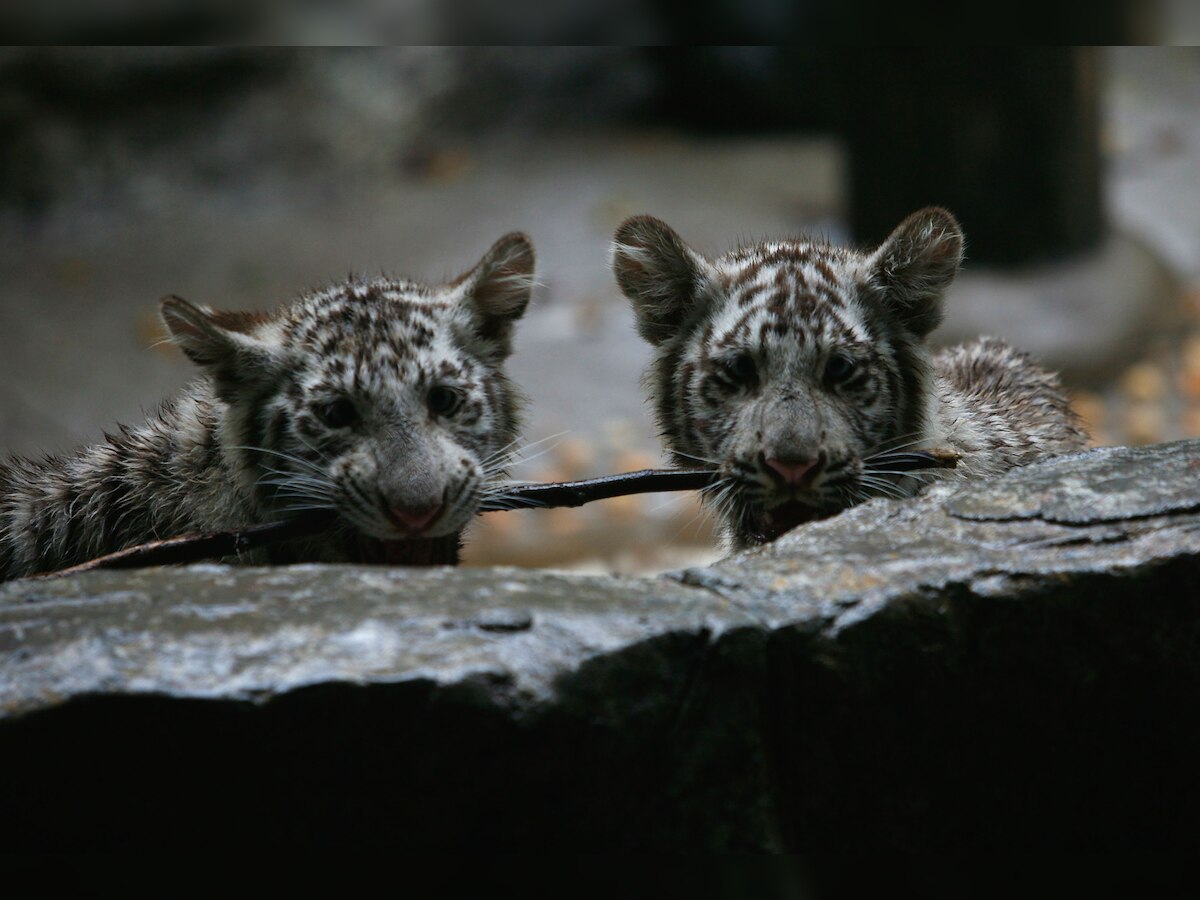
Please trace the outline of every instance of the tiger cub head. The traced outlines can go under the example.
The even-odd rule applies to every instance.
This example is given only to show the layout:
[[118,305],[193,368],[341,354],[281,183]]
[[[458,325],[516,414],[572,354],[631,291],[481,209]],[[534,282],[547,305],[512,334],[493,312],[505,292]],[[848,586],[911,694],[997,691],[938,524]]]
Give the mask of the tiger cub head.
[[895,479],[864,464],[882,451],[920,442],[928,424],[932,390],[931,362],[925,338],[942,320],[943,295],[962,262],[963,238],[959,224],[946,209],[926,208],[906,218],[878,248],[864,252],[805,239],[758,242],[710,260],[686,244],[666,223],[647,215],[630,218],[616,231],[612,262],[619,287],[632,304],[639,333],[655,348],[645,379],[665,442],[679,466],[712,466],[722,477],[709,494],[736,548],[770,541],[797,524],[832,514],[872,496],[895,491]]

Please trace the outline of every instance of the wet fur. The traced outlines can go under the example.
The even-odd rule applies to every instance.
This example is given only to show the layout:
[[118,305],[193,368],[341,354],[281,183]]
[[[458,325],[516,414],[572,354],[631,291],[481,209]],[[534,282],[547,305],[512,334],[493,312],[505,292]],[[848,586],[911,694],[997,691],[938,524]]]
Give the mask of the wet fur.
[[[920,476],[868,472],[865,462],[890,449],[946,448],[962,455],[953,477],[980,477],[1083,446],[1084,438],[1057,378],[1002,342],[985,337],[934,355],[926,339],[942,318],[943,295],[959,267],[964,249],[961,228],[947,211],[932,207],[908,217],[877,250],[862,252],[804,239],[757,243],[709,260],[691,248],[667,224],[646,215],[627,220],[616,232],[612,264],[619,285],[634,307],[639,333],[656,348],[645,382],[664,440],[679,466],[713,465],[723,479],[709,495],[735,548],[771,540],[790,523],[822,517],[874,496],[909,496],[928,477],[945,477],[944,471]],[[783,484],[767,460],[818,460],[813,480],[802,485]],[[848,361],[849,376],[831,375]]]
[[[433,287],[395,278],[353,279],[303,297],[274,313],[212,311],[172,297],[163,300],[163,317],[172,338],[201,369],[201,376],[138,427],[120,427],[100,443],[69,454],[36,460],[14,458],[0,464],[0,580],[61,568],[143,542],[186,533],[239,528],[317,507],[338,510],[340,526],[329,538],[289,547],[292,561],[340,561],[350,559],[357,534],[390,541],[407,537],[386,511],[442,503],[444,508],[425,536],[457,535],[474,515],[489,484],[502,474],[506,451],[519,430],[521,395],[504,373],[514,323],[523,315],[533,285],[533,249],[524,235],[511,234],[497,242],[476,267],[449,285]],[[354,427],[332,428],[322,420],[322,404],[349,397],[359,418]],[[462,403],[452,416],[432,413],[429,398],[434,385],[450,390]],[[257,553],[240,561],[261,561]]]

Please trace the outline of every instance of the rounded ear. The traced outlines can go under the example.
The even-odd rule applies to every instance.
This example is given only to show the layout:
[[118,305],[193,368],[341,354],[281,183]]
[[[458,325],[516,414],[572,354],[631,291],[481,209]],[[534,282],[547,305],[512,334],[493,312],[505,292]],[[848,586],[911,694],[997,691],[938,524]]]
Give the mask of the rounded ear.
[[519,232],[512,232],[497,240],[474,268],[458,280],[465,286],[464,302],[471,309],[478,335],[485,340],[496,342],[502,346],[505,356],[510,351],[512,326],[526,311],[534,285],[535,256],[533,246],[528,236]]
[[162,320],[172,339],[192,361],[208,370],[215,381],[219,395],[228,400],[237,394],[240,386],[253,383],[273,369],[271,348],[253,333],[255,327],[269,320],[270,315],[250,312],[216,311],[194,305],[178,297],[168,295],[159,302]]
[[884,293],[884,303],[908,330],[921,338],[935,329],[942,319],[942,298],[957,272],[963,257],[964,239],[960,225],[952,214],[943,208],[929,207],[914,213],[906,218],[871,256],[872,280]]
[[621,292],[632,302],[640,335],[652,344],[659,344],[680,333],[687,321],[710,294],[714,281],[710,264],[704,257],[693,250],[664,222],[651,216],[641,215],[626,220],[616,231],[612,248],[612,268]]
[[168,295],[160,300],[160,312],[162,320],[172,339],[194,363],[204,366],[216,365],[234,352],[233,342],[226,330],[217,325],[214,312],[205,308],[198,307],[176,296]]

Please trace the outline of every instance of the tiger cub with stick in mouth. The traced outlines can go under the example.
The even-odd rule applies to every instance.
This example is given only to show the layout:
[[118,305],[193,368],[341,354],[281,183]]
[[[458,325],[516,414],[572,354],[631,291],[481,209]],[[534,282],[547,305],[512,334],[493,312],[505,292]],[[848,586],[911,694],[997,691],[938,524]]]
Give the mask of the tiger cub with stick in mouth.
[[889,454],[938,449],[958,455],[957,477],[978,478],[1083,447],[1085,438],[1057,378],[1001,341],[985,337],[934,354],[926,339],[942,320],[944,295],[963,259],[963,234],[955,218],[943,208],[926,208],[906,218],[879,247],[867,253],[809,240],[782,240],[743,247],[711,260],[692,249],[665,223],[647,215],[628,219],[616,232],[611,263],[620,288],[633,305],[638,331],[655,349],[646,381],[666,445],[679,466],[712,465],[721,477],[710,496],[735,549],[771,541],[796,525],[832,514],[874,496],[910,496],[932,473],[904,473],[889,465]]

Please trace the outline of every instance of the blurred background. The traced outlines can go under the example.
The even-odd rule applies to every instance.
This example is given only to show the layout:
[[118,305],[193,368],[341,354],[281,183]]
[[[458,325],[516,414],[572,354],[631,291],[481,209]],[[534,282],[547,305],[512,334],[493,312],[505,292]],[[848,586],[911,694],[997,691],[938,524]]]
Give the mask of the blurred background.
[[[116,422],[135,422],[193,375],[182,355],[161,341],[156,301],[167,292],[222,308],[267,308],[356,270],[438,281],[467,270],[497,236],[514,228],[529,232],[538,250],[540,287],[518,337],[512,372],[531,398],[528,460],[513,474],[538,481],[580,478],[658,465],[662,456],[637,379],[649,356],[607,267],[608,240],[623,217],[646,211],[667,220],[697,249],[714,255],[750,239],[806,233],[863,244],[877,241],[909,211],[935,202],[955,210],[968,234],[968,264],[950,296],[942,343],[986,332],[1002,335],[1062,371],[1098,444],[1137,443],[1200,435],[1200,50],[1187,48],[895,51],[799,48],[424,47],[391,49],[32,48],[0,50],[0,447],[25,456],[62,451],[96,439]],[[615,499],[577,510],[487,514],[472,531],[467,562],[646,572],[706,561],[720,554],[709,521],[690,494]],[[207,5],[200,20],[161,3],[155,33],[214,34],[246,25],[246,6]],[[1109,25],[1134,40],[1153,27],[1181,42],[1197,39],[1192,4],[1162,3],[1153,22],[1117,16]],[[815,15],[809,6],[767,3],[712,6],[749,36],[772,30],[780,15]],[[315,2],[288,24],[293,37],[357,39],[356,28]],[[653,5],[616,3],[605,19],[638,40],[664,33]],[[387,8],[407,34],[436,34],[426,3]],[[594,5],[563,4],[558,34],[594,26]],[[115,32],[80,9],[72,37],[102,40]],[[467,0],[457,2],[484,35],[505,31]],[[29,16],[17,24],[36,39],[62,26]]]

